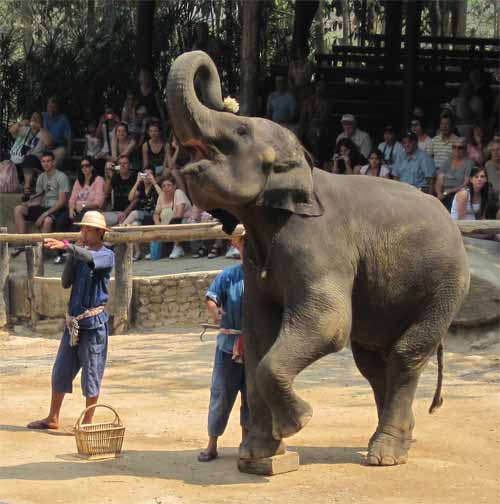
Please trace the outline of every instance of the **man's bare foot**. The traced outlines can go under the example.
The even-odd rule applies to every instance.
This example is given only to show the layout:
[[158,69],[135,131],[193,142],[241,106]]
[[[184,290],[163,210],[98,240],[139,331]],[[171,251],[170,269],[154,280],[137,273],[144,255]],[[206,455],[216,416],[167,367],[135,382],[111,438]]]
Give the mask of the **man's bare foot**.
[[206,449],[201,452],[200,453],[197,458],[199,462],[208,462],[218,458],[218,452],[213,450]]
[[60,427],[59,426],[58,422],[55,422],[49,419],[50,418],[45,418],[45,419],[33,421],[28,424],[27,427],[29,429],[48,430],[48,429],[52,430],[56,430]]

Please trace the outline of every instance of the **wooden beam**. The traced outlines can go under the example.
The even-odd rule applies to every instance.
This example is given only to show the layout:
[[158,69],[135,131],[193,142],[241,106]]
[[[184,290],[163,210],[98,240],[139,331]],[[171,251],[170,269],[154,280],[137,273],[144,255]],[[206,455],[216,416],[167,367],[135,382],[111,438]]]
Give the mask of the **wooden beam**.
[[463,235],[478,234],[485,234],[487,235],[500,234],[500,220],[479,220],[475,221],[467,220],[461,220],[456,222],[460,230]]
[[43,276],[44,272],[43,261],[43,253],[41,244],[37,244],[26,248],[27,279],[28,296],[30,311],[30,317],[32,326],[34,326],[39,319],[39,316],[35,309],[35,301],[34,276]]
[[129,329],[131,318],[131,308],[133,284],[132,265],[133,246],[131,242],[118,245],[115,249],[115,280],[113,320],[113,334],[123,334]]
[[[8,243],[0,243],[0,329],[10,324],[10,311],[9,306],[10,302],[9,289],[9,258]],[[0,234],[7,233],[7,227],[0,227]]]
[[[192,241],[222,239],[226,239],[243,234],[244,230],[243,225],[238,225],[231,236],[222,231],[222,226],[219,224],[209,227],[201,227],[197,224],[191,225],[180,225],[181,229],[175,227],[175,225],[163,226],[138,226],[123,228],[124,230],[108,232],[105,236],[105,241],[114,244],[133,242],[168,241]],[[80,234],[69,232],[65,233],[2,234],[0,234],[0,243],[25,244],[29,244],[41,242],[46,238],[75,241],[79,238]]]

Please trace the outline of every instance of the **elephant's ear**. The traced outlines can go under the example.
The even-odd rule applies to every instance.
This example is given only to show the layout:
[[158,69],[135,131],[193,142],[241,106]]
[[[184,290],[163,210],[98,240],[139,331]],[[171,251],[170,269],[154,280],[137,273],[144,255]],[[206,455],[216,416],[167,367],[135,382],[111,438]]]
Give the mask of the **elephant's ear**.
[[309,160],[304,154],[303,149],[297,150],[289,159],[277,160],[275,150],[267,147],[262,154],[262,165],[267,174],[267,180],[264,188],[257,200],[256,205],[282,209],[296,214],[310,216],[319,216],[324,213],[324,209],[314,190],[312,173],[313,167]]

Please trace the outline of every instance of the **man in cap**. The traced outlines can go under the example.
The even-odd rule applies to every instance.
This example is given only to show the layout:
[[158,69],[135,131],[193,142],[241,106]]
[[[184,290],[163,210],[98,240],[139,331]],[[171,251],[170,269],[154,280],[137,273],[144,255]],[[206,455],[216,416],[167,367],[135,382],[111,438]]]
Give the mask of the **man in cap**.
[[336,139],[336,146],[340,140],[344,138],[350,138],[356,145],[361,153],[367,159],[372,148],[372,142],[368,133],[357,128],[357,122],[355,116],[351,114],[344,114],[341,119],[341,123],[343,132],[338,135]]
[[[241,395],[240,422],[242,429],[242,441],[247,434],[248,412],[246,396],[245,372],[243,363],[242,326],[244,281],[242,263],[225,269],[214,279],[206,294],[207,308],[210,316],[216,324],[220,326],[217,343],[212,379],[208,419],[208,431],[209,439],[207,447],[198,456],[198,462],[208,462],[218,457],[217,447],[218,437],[222,435],[239,391]],[[239,236],[232,241],[232,245],[237,249],[243,259],[244,236]]]
[[[86,407],[97,404],[107,356],[108,324],[108,314],[103,310],[108,298],[108,287],[114,262],[114,253],[103,245],[103,236],[107,229],[104,217],[99,211],[88,211],[78,225],[82,227],[79,241],[73,246],[66,240],[45,239],[44,246],[50,249],[68,251],[69,257],[62,275],[62,286],[67,289],[72,286],[66,319],[66,326],[52,372],[52,394],[49,415],[43,419],[31,422],[27,427],[33,429],[57,429],[59,425],[59,414],[65,394],[72,392],[72,383],[78,372],[82,369],[81,385],[83,394],[86,398]],[[90,409],[84,417],[83,423],[91,423],[94,410]]]
[[401,161],[393,167],[392,174],[395,179],[410,184],[422,191],[431,194],[434,192],[434,179],[436,172],[435,164],[430,156],[425,151],[418,149],[418,139],[415,133],[410,131],[403,134],[402,143],[405,154]]
[[383,142],[378,145],[378,149],[382,152],[384,160],[391,170],[392,171],[393,167],[400,162],[403,158],[405,153],[401,143],[396,140],[396,133],[392,125],[387,125],[383,131],[384,142]]

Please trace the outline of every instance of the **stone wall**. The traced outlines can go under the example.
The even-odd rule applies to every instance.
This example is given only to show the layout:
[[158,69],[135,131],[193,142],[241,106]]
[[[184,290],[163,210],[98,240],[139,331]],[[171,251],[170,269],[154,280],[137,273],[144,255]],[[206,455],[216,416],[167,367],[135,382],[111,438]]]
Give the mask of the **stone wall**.
[[[150,329],[170,325],[191,325],[208,321],[205,298],[205,294],[209,286],[219,271],[209,271],[150,277],[133,277],[132,312],[132,327]],[[63,289],[59,278],[35,277],[35,311],[45,319],[56,320],[62,320],[65,313],[70,291]],[[30,318],[29,304],[26,278],[13,277],[9,278],[11,317],[14,324],[21,324]],[[112,317],[114,310],[114,278],[110,285],[110,298],[106,308]]]
[[214,270],[209,272],[202,272],[179,274],[165,276],[134,278],[133,285],[133,312],[134,326],[149,329],[165,325],[178,325],[194,324],[208,321],[205,298],[205,294],[210,284],[219,272]]

